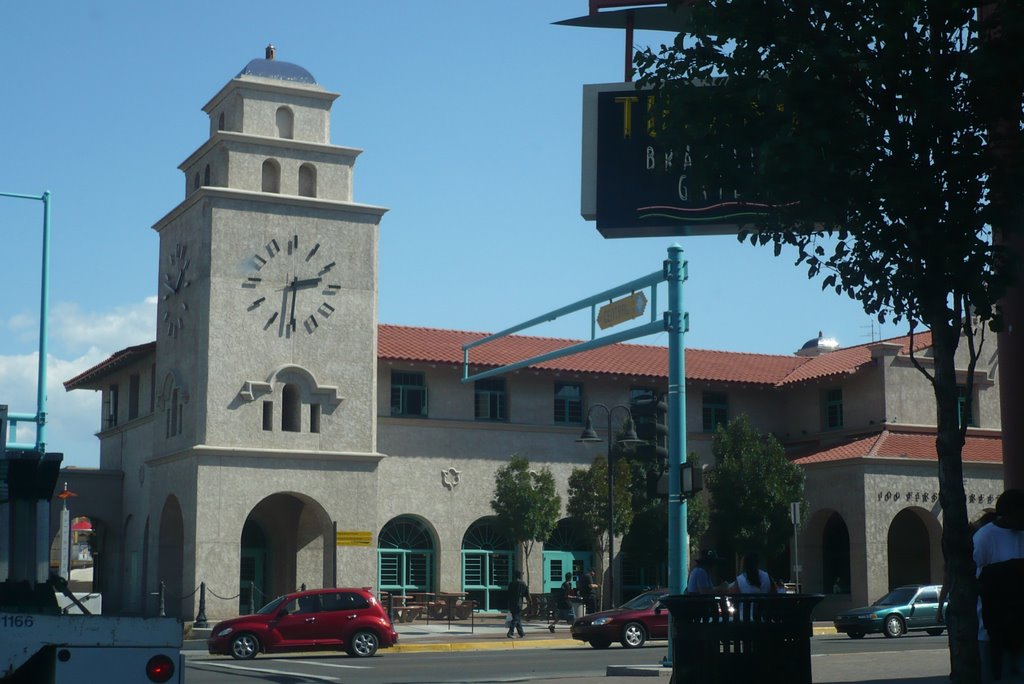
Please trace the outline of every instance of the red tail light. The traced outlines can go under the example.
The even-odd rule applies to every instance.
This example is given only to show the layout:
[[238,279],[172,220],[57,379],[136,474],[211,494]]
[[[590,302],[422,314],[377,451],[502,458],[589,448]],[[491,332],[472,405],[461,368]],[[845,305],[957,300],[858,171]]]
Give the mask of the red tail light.
[[175,675],[175,665],[171,658],[165,655],[158,655],[151,658],[146,665],[146,675],[150,681],[160,683],[168,682]]

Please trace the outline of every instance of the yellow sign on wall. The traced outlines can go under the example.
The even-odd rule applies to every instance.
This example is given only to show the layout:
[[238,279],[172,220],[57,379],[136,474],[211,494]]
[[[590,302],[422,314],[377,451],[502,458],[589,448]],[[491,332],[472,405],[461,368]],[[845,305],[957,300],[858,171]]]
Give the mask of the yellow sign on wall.
[[368,531],[336,531],[336,546],[372,546],[372,532]]

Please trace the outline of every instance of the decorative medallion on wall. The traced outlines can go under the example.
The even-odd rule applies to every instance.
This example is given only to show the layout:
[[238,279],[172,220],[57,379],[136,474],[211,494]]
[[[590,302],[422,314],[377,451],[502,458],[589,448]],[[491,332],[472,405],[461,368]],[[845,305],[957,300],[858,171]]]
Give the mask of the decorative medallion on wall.
[[452,467],[449,468],[442,470],[443,480],[444,486],[451,491],[461,482],[461,472]]

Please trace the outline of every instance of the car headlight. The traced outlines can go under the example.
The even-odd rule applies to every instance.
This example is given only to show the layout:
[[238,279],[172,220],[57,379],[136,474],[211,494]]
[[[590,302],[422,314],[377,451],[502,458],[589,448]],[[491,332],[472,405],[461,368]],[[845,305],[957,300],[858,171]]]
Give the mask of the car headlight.
[[610,623],[613,619],[610,617],[601,617],[592,621],[592,626],[601,626]]
[[223,637],[228,635],[233,631],[233,627],[227,627],[216,633],[217,638],[218,637]]

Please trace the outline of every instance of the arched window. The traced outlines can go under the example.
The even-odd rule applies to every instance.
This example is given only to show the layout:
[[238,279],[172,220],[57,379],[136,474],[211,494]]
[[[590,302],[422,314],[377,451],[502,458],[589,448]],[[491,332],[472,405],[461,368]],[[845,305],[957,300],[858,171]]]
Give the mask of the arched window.
[[218,120],[218,130],[225,130],[225,116],[224,112],[220,112]]
[[197,171],[194,175],[193,182],[193,190],[198,190],[200,186],[200,177],[198,172]]
[[280,168],[278,164],[275,160],[269,159],[262,164],[262,191],[270,193],[280,193]]
[[211,174],[211,169],[209,163],[205,167],[204,171],[203,186],[210,186]]
[[317,197],[317,187],[316,168],[311,164],[305,163],[300,166],[298,179],[299,195],[309,197]]
[[299,432],[301,428],[301,400],[299,387],[291,382],[284,385],[282,392],[282,431]]
[[473,523],[464,535],[462,546],[463,590],[485,610],[505,610],[508,606],[507,587],[512,576],[515,556],[513,544],[504,532],[497,526],[494,518],[482,518]]
[[289,139],[293,138],[293,133],[294,115],[290,108],[282,106],[277,109],[276,116],[276,124],[278,137]]
[[431,533],[419,519],[408,516],[399,516],[389,521],[382,529],[378,538],[378,585],[381,590],[402,594],[434,590],[434,543]]

